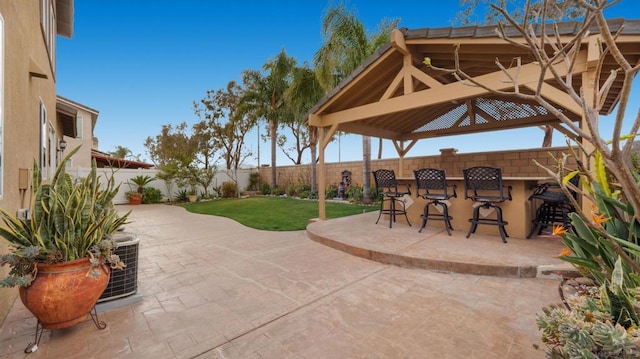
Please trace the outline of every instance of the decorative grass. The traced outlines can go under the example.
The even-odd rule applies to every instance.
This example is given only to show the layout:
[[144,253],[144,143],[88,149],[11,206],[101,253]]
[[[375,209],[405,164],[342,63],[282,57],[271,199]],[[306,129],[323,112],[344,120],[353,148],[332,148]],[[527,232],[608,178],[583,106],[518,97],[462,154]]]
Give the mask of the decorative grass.
[[[276,231],[287,231],[304,230],[308,224],[310,219],[319,217],[318,200],[303,200],[283,197],[257,196],[240,199],[222,199],[185,204],[183,205],[189,212],[220,216],[232,219],[248,227],[261,230]],[[326,218],[336,218],[378,210],[378,206],[326,202]]]

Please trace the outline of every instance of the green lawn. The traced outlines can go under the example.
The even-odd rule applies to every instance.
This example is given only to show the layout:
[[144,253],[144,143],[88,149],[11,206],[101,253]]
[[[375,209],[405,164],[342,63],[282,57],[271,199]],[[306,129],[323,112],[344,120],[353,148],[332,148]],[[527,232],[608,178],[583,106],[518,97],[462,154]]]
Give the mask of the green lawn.
[[[206,214],[226,217],[234,220],[248,227],[262,230],[277,231],[285,231],[304,230],[311,218],[318,218],[318,201],[304,200],[281,197],[266,197],[258,196],[240,199],[226,199],[184,204],[183,206],[189,211],[195,213]],[[378,210],[377,206],[358,205],[343,203],[326,202],[326,218],[336,218]]]

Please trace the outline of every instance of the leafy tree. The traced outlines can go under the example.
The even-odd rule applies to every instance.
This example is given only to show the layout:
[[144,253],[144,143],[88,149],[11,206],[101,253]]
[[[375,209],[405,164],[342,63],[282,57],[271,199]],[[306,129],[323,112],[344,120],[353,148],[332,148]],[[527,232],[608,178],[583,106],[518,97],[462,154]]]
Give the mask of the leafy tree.
[[[334,88],[345,78],[360,65],[381,45],[389,41],[391,31],[397,24],[399,20],[384,20],[380,23],[378,31],[368,36],[363,25],[358,19],[354,12],[347,9],[344,3],[340,3],[335,7],[329,8],[323,19],[322,32],[324,39],[322,47],[317,51],[314,57],[314,63],[318,80],[327,93]],[[369,136],[363,136],[363,181],[364,201],[369,201],[371,164],[370,141]]]
[[211,131],[207,129],[205,124],[197,123],[191,128],[191,134],[187,133],[188,126],[184,122],[174,127],[170,124],[162,126],[161,134],[146,139],[145,145],[154,164],[171,179],[176,179],[181,187],[188,185],[193,187],[199,184],[205,190],[205,196],[208,196],[208,190],[217,170],[215,163],[216,142],[212,137]]
[[243,82],[246,86],[244,94],[242,98],[244,113],[257,119],[264,119],[268,122],[269,130],[269,137],[271,141],[271,182],[272,187],[276,187],[276,150],[278,134],[278,128],[284,124],[292,120],[291,113],[285,103],[284,98],[284,93],[287,89],[291,81],[291,74],[292,70],[295,65],[295,59],[287,56],[284,48],[277,56],[263,65],[263,69],[266,73],[254,70],[247,70],[243,72]]
[[226,89],[219,89],[215,91],[207,91],[207,95],[197,103],[194,103],[194,112],[203,120],[202,124],[206,126],[211,132],[217,143],[217,145],[223,152],[221,156],[225,159],[226,168],[237,170],[244,160],[252,154],[245,151],[244,146],[246,135],[256,123],[256,118],[239,110],[240,99],[243,93],[243,89],[233,81],[227,84]]
[[187,124],[183,122],[174,127],[171,124],[163,125],[160,134],[146,139],[144,144],[148,151],[152,162],[159,168],[172,165],[182,169],[192,163],[195,159],[197,148],[191,140],[187,132]]

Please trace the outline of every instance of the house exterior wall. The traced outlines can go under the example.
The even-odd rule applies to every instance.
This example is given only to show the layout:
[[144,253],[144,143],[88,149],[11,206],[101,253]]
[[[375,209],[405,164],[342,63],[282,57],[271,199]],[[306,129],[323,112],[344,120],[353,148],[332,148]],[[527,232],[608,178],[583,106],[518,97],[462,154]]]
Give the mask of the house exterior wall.
[[[0,199],[0,207],[13,213],[20,208],[27,207],[31,200],[28,194],[20,190],[18,185],[19,169],[32,169],[34,159],[38,159],[40,148],[40,125],[39,104],[41,100],[47,111],[47,119],[55,128],[59,127],[56,121],[56,102],[54,65],[50,60],[44,33],[40,24],[41,0],[21,0],[19,1],[0,1],[0,15],[3,25],[3,39],[0,39],[3,45],[4,67],[0,69],[3,73],[3,82],[0,86],[2,123],[1,152],[2,169],[0,173],[2,181]],[[17,288],[0,288],[0,324],[4,319],[17,294]],[[9,250],[5,242],[0,239],[0,253],[5,253]],[[0,267],[0,276],[4,277],[9,269],[5,267]],[[40,73],[48,78],[30,76],[30,71]]]
[[[544,170],[535,164],[534,160],[547,167],[553,167],[554,161],[551,155],[559,158],[563,152],[568,150],[564,147],[556,147],[475,153],[457,153],[451,149],[442,149],[440,155],[432,156],[408,157],[404,158],[402,175],[400,176],[399,159],[393,159],[371,160],[371,171],[382,169],[393,169],[398,177],[413,177],[413,170],[430,167],[444,169],[447,176],[462,177],[462,169],[474,166],[493,166],[502,168],[503,176],[514,177],[544,177],[548,175]],[[342,172],[346,170],[351,171],[351,184],[362,186],[363,181],[361,160],[336,163],[326,163],[326,186],[338,185],[341,180]],[[309,184],[311,180],[311,171],[309,165],[298,165],[294,166],[277,166],[277,182],[279,187],[285,189],[292,183],[301,183]],[[260,183],[270,183],[271,173],[271,167],[260,167]],[[375,186],[373,177],[370,173],[371,188]],[[567,165],[573,166],[574,162]]]
[[97,114],[90,112],[86,109],[80,106],[75,106],[78,111],[77,114],[76,119],[82,119],[82,124],[78,128],[78,137],[76,138],[64,136],[64,139],[67,144],[67,147],[65,153],[79,146],[81,146],[80,150],[71,158],[71,162],[67,165],[72,168],[77,168],[82,167],[87,168],[91,168],[91,152],[93,145],[93,128],[94,118],[97,118]]

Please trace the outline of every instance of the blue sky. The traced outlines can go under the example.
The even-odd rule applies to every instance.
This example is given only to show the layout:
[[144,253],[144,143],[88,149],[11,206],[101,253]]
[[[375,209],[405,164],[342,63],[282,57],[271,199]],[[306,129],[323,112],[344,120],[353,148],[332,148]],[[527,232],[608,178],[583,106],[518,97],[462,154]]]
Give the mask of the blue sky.
[[[192,103],[204,97],[207,91],[222,88],[231,80],[239,81],[242,70],[259,68],[283,49],[300,64],[306,61],[312,62],[313,55],[321,45],[321,23],[324,12],[331,3],[327,1],[261,0],[237,1],[187,0],[92,0],[75,2],[74,34],[71,39],[59,37],[57,47],[57,91],[59,95],[100,111],[94,135],[98,137],[100,151],[113,151],[118,145],[127,147],[144,158],[149,158],[143,143],[147,137],[159,134],[162,125],[186,122],[190,125],[199,121],[193,112]],[[379,22],[386,18],[400,18],[400,27],[417,28],[450,26],[459,7],[459,0],[417,1],[350,0],[348,4],[368,30],[375,30]],[[440,148],[454,147],[463,152],[539,147],[542,140],[542,130],[530,129],[420,141],[407,155],[414,156],[438,154]],[[362,160],[361,136],[347,135],[329,145],[326,152],[328,162]],[[640,8],[636,0],[623,0],[620,4],[609,11],[606,16],[640,19]],[[270,163],[270,148],[268,143],[259,141],[260,163]],[[255,154],[258,149],[258,134],[254,131],[249,134],[247,145]],[[398,157],[390,142],[383,143],[383,158]],[[278,150],[278,165],[293,164]],[[556,132],[553,144],[563,145],[564,139]],[[376,156],[379,146],[374,139],[371,152]],[[255,157],[244,162],[249,165],[258,163]],[[639,83],[634,98],[640,98]],[[310,162],[308,150],[303,161]]]

